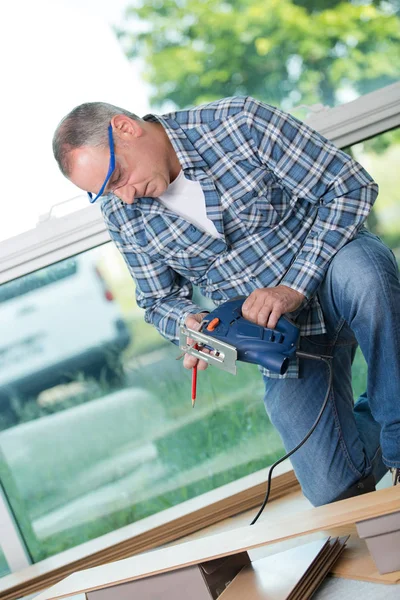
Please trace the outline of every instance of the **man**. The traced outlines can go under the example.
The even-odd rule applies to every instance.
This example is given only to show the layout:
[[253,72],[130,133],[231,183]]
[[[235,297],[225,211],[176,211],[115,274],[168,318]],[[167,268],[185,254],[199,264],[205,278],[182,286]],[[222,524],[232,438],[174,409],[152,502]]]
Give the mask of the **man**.
[[[88,103],[74,109],[56,128],[52,149],[63,173],[94,200],[103,195],[102,212],[111,236],[124,257],[135,282],[138,305],[145,309],[145,321],[154,324],[162,335],[176,343],[181,322],[196,329],[205,313],[191,301],[192,283],[217,304],[239,295],[248,296],[243,306],[243,317],[273,329],[281,315],[288,312],[300,324],[301,350],[333,356],[333,393],[320,423],[306,444],[291,458],[304,493],[315,506],[372,490],[387,470],[400,468],[400,294],[399,273],[393,253],[363,225],[378,193],[378,186],[360,165],[312,129],[281,110],[247,97],[234,97],[162,116],[148,115],[142,119],[122,109],[102,103]],[[305,437],[320,410],[328,384],[328,370],[322,362],[294,359],[283,377],[264,370],[266,409],[289,451]],[[351,366],[358,342],[368,364],[368,389],[353,406]],[[186,355],[184,366],[191,369],[198,360]],[[208,366],[201,360],[198,369]]]

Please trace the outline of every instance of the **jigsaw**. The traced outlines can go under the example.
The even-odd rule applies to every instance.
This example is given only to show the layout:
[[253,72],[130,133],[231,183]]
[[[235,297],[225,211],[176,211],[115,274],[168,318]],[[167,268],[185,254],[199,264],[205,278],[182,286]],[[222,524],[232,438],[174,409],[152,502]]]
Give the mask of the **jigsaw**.
[[[203,320],[201,330],[196,331],[181,325],[180,332],[180,347],[184,352],[204,360],[208,363],[236,375],[236,364],[237,360],[259,365],[275,373],[284,374],[287,370],[290,359],[296,354],[300,331],[298,326],[283,314],[278,321],[275,330],[252,323],[242,316],[242,306],[246,298],[240,297],[225,302],[214,310]],[[192,338],[193,344],[187,344],[187,338]]]

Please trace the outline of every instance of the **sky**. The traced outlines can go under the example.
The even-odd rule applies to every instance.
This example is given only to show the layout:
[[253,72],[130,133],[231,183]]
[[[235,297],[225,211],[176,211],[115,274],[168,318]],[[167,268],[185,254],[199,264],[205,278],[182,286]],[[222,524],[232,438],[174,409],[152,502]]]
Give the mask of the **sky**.
[[46,215],[52,206],[69,198],[80,197],[68,205],[54,208],[52,214],[58,216],[88,205],[88,201],[81,191],[62,176],[52,154],[51,144],[53,133],[58,123],[74,106],[86,101],[103,101],[115,104],[142,116],[150,111],[148,100],[149,90],[140,78],[139,67],[128,62],[110,26],[121,23],[123,10],[130,3],[125,0],[21,0],[1,3],[0,18],[1,93],[0,102],[2,121],[1,177],[3,181],[0,226],[0,241],[36,227],[40,215]]

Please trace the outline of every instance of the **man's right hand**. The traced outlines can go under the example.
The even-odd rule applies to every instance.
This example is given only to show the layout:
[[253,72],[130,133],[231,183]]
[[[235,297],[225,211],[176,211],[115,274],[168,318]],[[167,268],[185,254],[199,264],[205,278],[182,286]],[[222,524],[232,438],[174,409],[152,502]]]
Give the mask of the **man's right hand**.
[[[183,366],[187,369],[191,369],[197,365],[198,370],[206,370],[209,364],[205,361],[188,354],[185,354],[183,361]],[[203,319],[208,313],[199,313],[197,314],[192,314],[187,316],[185,322],[186,327],[196,331],[200,330],[200,324]],[[193,344],[194,340],[190,338],[187,338],[187,344]],[[205,349],[204,352],[208,352]]]

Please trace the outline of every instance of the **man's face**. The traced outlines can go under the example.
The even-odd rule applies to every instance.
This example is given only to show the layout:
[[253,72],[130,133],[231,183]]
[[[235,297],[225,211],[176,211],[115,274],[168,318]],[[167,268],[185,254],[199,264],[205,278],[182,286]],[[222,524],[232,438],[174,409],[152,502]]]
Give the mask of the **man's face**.
[[[154,123],[134,121],[122,115],[118,115],[111,120],[115,150],[115,168],[108,182],[104,194],[111,192],[128,204],[132,204],[136,198],[145,196],[152,197],[158,197],[166,190],[169,184],[176,176],[172,166],[173,159],[170,146],[162,126]],[[110,158],[110,151],[108,147],[104,148],[85,146],[71,151],[71,167],[70,179],[73,183],[83,190],[97,194],[101,187],[107,174]]]

